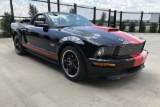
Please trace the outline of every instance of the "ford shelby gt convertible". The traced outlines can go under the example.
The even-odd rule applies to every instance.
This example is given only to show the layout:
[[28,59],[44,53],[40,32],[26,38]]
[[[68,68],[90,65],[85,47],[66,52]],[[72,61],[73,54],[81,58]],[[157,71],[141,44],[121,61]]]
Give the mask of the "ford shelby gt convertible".
[[28,52],[59,65],[60,65],[66,77],[70,80],[75,81],[79,81],[84,79],[87,77],[101,77],[106,78],[111,80],[115,80],[130,76],[138,73],[144,68],[144,64],[148,54],[147,50],[144,50],[145,40],[141,38],[132,35],[118,30],[118,29],[106,27],[99,26],[95,26],[95,25],[85,18],[83,16],[69,13],[55,12],[48,12],[42,13],[37,14],[30,20],[24,20],[19,23],[12,23],[11,25],[12,31],[12,35],[16,52],[18,55],[22,55]]

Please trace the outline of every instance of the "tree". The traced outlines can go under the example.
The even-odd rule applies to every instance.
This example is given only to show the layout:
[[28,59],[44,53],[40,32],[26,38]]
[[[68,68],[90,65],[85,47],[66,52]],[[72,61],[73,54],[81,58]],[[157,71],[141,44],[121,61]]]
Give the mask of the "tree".
[[141,28],[140,27],[140,32],[145,32],[146,28],[146,24],[142,21]]
[[28,15],[29,13],[30,17],[33,17],[36,13],[37,15],[38,11],[36,7],[37,6],[35,6],[31,4],[29,4],[29,10]]
[[103,11],[100,19],[98,23],[98,26],[103,26],[106,18],[106,13],[104,12]]
[[157,27],[158,27],[157,23],[151,23],[150,28],[150,32],[152,33],[156,33],[157,31]]
[[121,29],[119,30],[124,31],[126,27],[126,26],[125,22],[122,22],[121,25]]
[[137,20],[135,20],[135,23],[137,23]]
[[3,35],[8,35],[6,36],[10,35],[11,30],[10,26],[12,22],[12,17],[10,13],[8,12],[4,12],[4,16],[1,20],[1,25],[3,29]]
[[69,12],[71,13],[75,13],[75,11],[72,7]]
[[129,32],[134,32],[135,30],[135,26],[136,26],[134,22],[131,22],[129,25]]

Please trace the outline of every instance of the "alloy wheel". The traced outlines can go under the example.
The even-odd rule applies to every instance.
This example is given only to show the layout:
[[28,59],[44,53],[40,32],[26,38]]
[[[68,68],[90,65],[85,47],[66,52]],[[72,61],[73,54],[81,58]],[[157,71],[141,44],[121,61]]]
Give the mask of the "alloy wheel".
[[69,50],[65,51],[62,57],[62,65],[65,72],[69,77],[74,77],[78,74],[79,70],[79,61],[77,56],[72,50]]

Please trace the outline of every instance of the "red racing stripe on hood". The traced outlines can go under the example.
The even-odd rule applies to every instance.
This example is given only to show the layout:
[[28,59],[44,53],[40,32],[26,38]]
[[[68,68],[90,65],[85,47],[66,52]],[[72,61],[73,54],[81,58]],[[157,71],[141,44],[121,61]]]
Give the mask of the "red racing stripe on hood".
[[142,43],[145,41],[140,39],[139,38],[132,35],[131,34],[120,31],[117,30],[119,29],[105,27],[99,26],[90,26],[90,28],[93,28],[98,30],[102,30],[108,32],[109,32],[123,38],[124,39],[128,41],[133,44],[137,44]]
[[123,31],[119,31],[115,32],[110,32],[117,35],[129,41],[130,43],[135,44],[139,44],[144,42],[144,40],[139,39],[139,38],[128,33],[122,32]]

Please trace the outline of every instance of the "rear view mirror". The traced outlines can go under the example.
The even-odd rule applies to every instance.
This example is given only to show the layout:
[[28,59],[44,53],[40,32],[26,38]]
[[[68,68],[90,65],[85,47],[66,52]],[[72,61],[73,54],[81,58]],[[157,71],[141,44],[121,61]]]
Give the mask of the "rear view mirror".
[[44,32],[48,32],[49,26],[48,28],[48,24],[45,24],[44,21],[36,21],[35,20],[34,25],[38,27],[43,27]]
[[44,21],[34,21],[34,25],[36,26],[40,24],[45,24]]

